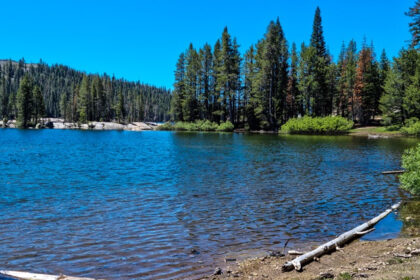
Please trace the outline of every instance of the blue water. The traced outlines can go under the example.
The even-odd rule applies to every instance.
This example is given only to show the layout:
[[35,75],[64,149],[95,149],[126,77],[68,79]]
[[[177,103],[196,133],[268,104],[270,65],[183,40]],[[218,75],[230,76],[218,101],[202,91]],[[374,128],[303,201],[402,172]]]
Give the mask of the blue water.
[[[111,279],[157,279],[194,278],[208,274],[228,256],[239,257],[282,248],[286,239],[293,238],[289,246],[299,246],[306,242],[326,240],[376,215],[405,196],[399,189],[397,177],[380,175],[381,170],[399,169],[402,151],[418,142],[414,139],[370,139],[359,137],[340,136],[334,137],[259,135],[203,133],[91,131],[0,129],[0,269],[4,269]],[[378,225],[378,229],[365,238],[370,239],[386,238],[398,235],[401,225],[394,214]]]

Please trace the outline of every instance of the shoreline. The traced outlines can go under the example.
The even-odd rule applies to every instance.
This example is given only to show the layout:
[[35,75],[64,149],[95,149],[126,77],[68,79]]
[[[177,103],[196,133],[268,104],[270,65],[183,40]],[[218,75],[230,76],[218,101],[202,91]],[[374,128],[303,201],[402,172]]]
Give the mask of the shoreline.
[[[35,127],[30,127],[25,129],[55,129],[78,130],[112,131],[177,131],[175,130],[159,130],[158,127],[162,125],[162,123],[150,122],[142,121],[144,122],[134,122],[124,123],[112,122],[94,121],[82,124],[78,123],[67,122],[60,118],[43,118],[39,124]],[[382,139],[406,137],[410,138],[410,136],[401,133],[397,131],[381,131],[382,126],[368,126],[353,129],[346,133],[338,134],[291,134],[283,132],[258,130],[247,131],[243,129],[235,129],[231,133],[246,134],[290,135],[324,136],[347,136],[366,137],[370,139]],[[0,121],[0,128],[17,128],[16,120],[10,120],[5,124]],[[183,132],[208,132],[206,131],[180,131]],[[217,131],[209,131],[212,132],[219,132]]]
[[[40,123],[33,127],[27,129],[57,129],[80,130],[94,130],[101,131],[105,130],[122,131],[122,130],[129,131],[140,131],[155,130],[160,124],[153,122],[134,122],[123,124],[116,122],[108,122],[94,121],[87,123],[82,124],[69,122],[65,122],[64,119],[56,118],[43,118]],[[5,124],[0,122],[0,128],[17,128],[16,120],[10,120]]]
[[420,229],[419,225],[420,219],[420,214],[417,209],[420,205],[420,201],[416,198],[398,209],[403,224],[398,236],[370,240],[356,239],[333,252],[328,253],[304,266],[301,272],[294,271],[282,272],[282,265],[298,256],[287,253],[296,250],[305,253],[319,247],[324,241],[306,242],[297,246],[292,246],[279,251],[271,252],[267,255],[250,257],[233,263],[227,263],[220,269],[216,269],[214,275],[206,276],[201,279],[280,279],[338,279],[342,280],[367,278],[372,279],[397,279],[401,280],[420,279]]
[[287,272],[282,272],[282,264],[295,258],[296,256],[288,254],[284,256],[272,254],[267,256],[252,258],[240,261],[233,265],[227,265],[224,270],[216,269],[213,275],[203,277],[202,279],[212,279],[216,280],[227,279],[339,279],[343,280],[348,279],[360,279],[364,278],[375,279],[420,279],[420,237],[400,237],[393,239],[382,240],[376,241],[368,241],[356,240],[346,245],[339,251],[325,255],[318,260],[311,263],[304,267],[302,272],[293,271]]

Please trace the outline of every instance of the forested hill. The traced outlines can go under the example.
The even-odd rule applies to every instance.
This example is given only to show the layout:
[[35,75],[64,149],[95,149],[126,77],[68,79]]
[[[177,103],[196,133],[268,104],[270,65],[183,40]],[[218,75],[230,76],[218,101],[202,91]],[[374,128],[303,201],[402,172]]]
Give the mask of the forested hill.
[[54,65],[50,66],[43,62],[35,63],[26,63],[22,58],[20,61],[0,60],[0,115],[2,119],[16,119],[18,114],[18,90],[25,74],[32,86],[39,86],[43,97],[44,117],[63,117],[68,121],[76,122],[97,121],[110,121],[116,119],[127,121],[165,121],[169,119],[169,114],[171,98],[171,92],[167,89],[137,82],[132,82],[121,79],[117,79],[106,74],[101,75],[84,73],[63,65]]

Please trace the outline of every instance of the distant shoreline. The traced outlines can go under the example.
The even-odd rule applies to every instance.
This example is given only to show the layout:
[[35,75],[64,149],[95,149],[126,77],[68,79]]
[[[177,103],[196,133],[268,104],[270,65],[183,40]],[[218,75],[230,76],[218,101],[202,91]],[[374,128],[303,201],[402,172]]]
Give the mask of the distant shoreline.
[[[123,124],[116,122],[108,122],[94,121],[87,123],[80,124],[82,123],[67,122],[60,118],[43,118],[37,127],[31,127],[27,129],[55,129],[78,130],[112,131],[161,131],[157,128],[164,123],[150,122],[134,122]],[[393,131],[394,132],[380,131],[381,126],[367,126],[353,129],[347,133],[339,134],[343,136],[348,136],[365,137],[374,139],[379,138],[385,138],[407,137],[401,133]],[[247,131],[243,129],[235,129],[232,133],[237,133],[241,134],[245,133],[256,134],[277,134],[284,135],[288,133],[273,131],[255,130]],[[6,125],[0,121],[0,128],[17,128],[16,120],[9,120]],[[295,135],[306,135],[321,136],[324,134],[292,134]],[[201,132],[199,131],[189,131],[192,132]]]
[[[41,122],[34,127],[28,129],[59,129],[82,130],[95,130],[99,131],[108,130],[114,130],[137,131],[141,131],[154,130],[161,124],[153,122],[133,122],[125,124],[114,122],[107,122],[93,121],[88,123],[78,124],[80,123],[68,122],[64,121],[64,119],[56,118],[43,118]],[[10,120],[5,124],[0,122],[0,128],[17,128],[16,120]]]

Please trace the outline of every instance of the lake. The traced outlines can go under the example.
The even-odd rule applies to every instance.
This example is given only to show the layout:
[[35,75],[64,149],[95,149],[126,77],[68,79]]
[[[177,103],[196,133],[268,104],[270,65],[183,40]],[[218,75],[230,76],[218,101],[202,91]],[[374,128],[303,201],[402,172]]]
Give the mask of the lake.
[[[155,279],[196,278],[213,272],[215,267],[223,265],[225,257],[242,258],[266,253],[270,250],[281,250],[286,240],[291,238],[288,247],[299,248],[311,243],[325,241],[371,218],[407,196],[398,187],[397,177],[393,175],[381,175],[380,171],[400,169],[400,160],[403,150],[419,142],[415,139],[373,139],[345,136],[290,136],[219,133],[182,133],[158,131],[132,132],[122,131],[32,130],[0,129],[0,259],[1,269],[113,279]],[[404,223],[393,213],[379,224],[376,231],[366,235],[365,239],[378,239],[398,236]]]

